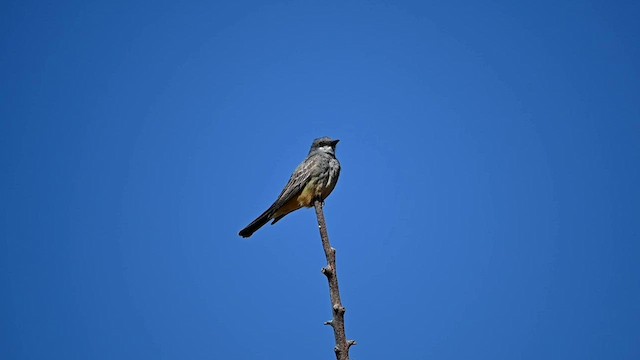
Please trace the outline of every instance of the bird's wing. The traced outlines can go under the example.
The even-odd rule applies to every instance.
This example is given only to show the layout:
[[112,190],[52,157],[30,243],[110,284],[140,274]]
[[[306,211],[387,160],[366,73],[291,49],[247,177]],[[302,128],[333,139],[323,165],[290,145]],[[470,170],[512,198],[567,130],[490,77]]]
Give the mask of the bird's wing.
[[276,208],[283,205],[301,193],[311,178],[312,173],[312,169],[315,163],[312,158],[307,158],[304,162],[299,165],[291,176],[287,184],[274,204]]

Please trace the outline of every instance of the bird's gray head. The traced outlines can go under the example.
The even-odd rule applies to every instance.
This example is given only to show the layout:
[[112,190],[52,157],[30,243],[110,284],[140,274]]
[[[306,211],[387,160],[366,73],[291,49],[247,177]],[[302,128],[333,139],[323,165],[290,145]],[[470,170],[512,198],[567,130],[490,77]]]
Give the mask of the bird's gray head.
[[340,140],[334,140],[328,137],[322,137],[314,140],[311,147],[310,152],[319,151],[332,154],[335,154],[335,149],[337,144]]

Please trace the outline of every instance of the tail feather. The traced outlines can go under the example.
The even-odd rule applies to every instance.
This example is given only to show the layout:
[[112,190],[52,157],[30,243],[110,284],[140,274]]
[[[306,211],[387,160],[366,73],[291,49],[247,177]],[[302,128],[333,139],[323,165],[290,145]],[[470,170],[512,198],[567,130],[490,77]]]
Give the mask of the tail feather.
[[259,229],[271,220],[272,214],[272,209],[270,208],[267,210],[247,226],[239,232],[239,235],[244,238],[250,237],[253,233]]

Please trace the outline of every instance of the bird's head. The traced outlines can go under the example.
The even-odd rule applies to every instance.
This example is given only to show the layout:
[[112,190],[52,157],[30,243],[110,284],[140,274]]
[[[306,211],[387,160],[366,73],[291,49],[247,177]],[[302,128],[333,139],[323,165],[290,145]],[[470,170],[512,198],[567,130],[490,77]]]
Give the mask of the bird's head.
[[335,140],[328,137],[322,137],[314,140],[311,147],[310,152],[317,150],[326,153],[335,154],[335,149],[337,144],[340,140]]

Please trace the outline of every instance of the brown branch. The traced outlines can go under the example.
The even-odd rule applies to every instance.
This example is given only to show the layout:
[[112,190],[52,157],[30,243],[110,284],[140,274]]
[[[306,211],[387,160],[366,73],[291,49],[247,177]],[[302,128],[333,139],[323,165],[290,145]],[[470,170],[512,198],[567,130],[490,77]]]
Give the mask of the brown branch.
[[336,263],[336,250],[331,247],[327,231],[323,210],[323,201],[316,200],[314,204],[316,212],[318,224],[323,246],[327,261],[327,265],[322,269],[322,273],[326,276],[329,284],[332,307],[333,319],[324,323],[330,325],[334,331],[336,345],[334,349],[337,360],[349,360],[349,348],[357,343],[353,340],[347,340],[345,331],[344,320],[344,315],[346,310],[342,305],[339,290]]

